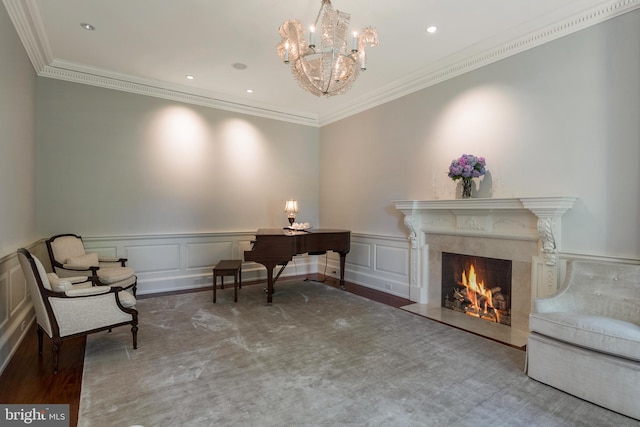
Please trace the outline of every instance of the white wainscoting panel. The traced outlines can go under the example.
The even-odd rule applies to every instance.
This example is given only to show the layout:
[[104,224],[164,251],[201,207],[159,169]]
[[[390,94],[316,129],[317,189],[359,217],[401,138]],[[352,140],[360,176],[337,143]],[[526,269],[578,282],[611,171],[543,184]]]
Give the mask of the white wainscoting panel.
[[[35,319],[35,314],[24,276],[19,264],[17,252],[0,258],[0,373],[5,369],[11,358],[27,333],[32,332],[31,326]],[[41,260],[45,266],[49,265],[47,252],[43,240],[26,247],[30,252]]]
[[350,251],[347,256],[347,260],[350,265],[369,269],[371,268],[373,259],[372,260],[373,246],[369,243],[359,242],[354,239],[352,234],[352,239]]
[[9,317],[9,282],[7,273],[0,274],[0,331],[7,324]]
[[219,242],[195,243],[189,243],[186,245],[187,249],[187,269],[209,268],[212,269],[215,265],[212,260],[234,259],[233,252],[234,241],[221,241]]
[[102,247],[92,247],[92,252],[95,252],[99,254],[99,256],[104,257],[116,257],[117,255],[117,248],[114,246],[104,246]]
[[18,264],[9,268],[9,283],[11,283],[10,290],[10,316],[13,316],[27,304],[27,285],[21,268]]
[[375,253],[376,269],[379,271],[401,276],[402,277],[408,277],[408,253],[407,248],[401,248],[382,245],[376,245],[376,255]]
[[180,244],[159,244],[153,245],[139,245],[125,246],[128,260],[127,265],[134,269],[138,275],[148,273],[176,272],[180,270]]
[[[351,250],[346,259],[346,280],[350,282],[398,296],[408,298],[409,288],[409,278],[408,271],[409,263],[408,259],[410,251],[408,241],[404,238],[355,233],[351,234]],[[337,256],[334,262],[338,263]]]

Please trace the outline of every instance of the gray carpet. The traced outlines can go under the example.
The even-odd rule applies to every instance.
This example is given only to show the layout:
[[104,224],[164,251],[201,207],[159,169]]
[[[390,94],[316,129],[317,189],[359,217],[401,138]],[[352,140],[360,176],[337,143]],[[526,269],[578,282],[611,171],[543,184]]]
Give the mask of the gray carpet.
[[126,327],[88,337],[79,419],[79,426],[332,426],[336,425],[403,426],[635,426],[640,423],[531,380],[523,372],[524,352],[316,282],[288,281],[277,284],[273,305],[268,306],[261,286],[245,286],[239,293],[239,303],[233,304],[233,288],[218,292],[218,304],[211,303],[212,292],[199,292],[139,300],[137,306],[140,313],[139,349],[132,351],[130,330]]

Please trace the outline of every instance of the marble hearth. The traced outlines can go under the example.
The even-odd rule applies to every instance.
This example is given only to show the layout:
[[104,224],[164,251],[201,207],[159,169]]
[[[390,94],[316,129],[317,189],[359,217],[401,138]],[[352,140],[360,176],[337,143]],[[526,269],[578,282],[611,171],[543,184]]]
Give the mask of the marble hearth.
[[[572,197],[525,197],[505,199],[479,199],[394,201],[394,206],[404,214],[404,223],[409,231],[410,253],[410,299],[417,303],[402,308],[462,329],[519,347],[525,345],[528,332],[528,318],[533,297],[551,295],[558,289],[559,275],[557,258],[560,248],[563,214],[572,207],[576,199]],[[501,259],[512,260],[512,288],[511,327],[485,321],[440,307],[441,300],[442,252],[447,252]]]

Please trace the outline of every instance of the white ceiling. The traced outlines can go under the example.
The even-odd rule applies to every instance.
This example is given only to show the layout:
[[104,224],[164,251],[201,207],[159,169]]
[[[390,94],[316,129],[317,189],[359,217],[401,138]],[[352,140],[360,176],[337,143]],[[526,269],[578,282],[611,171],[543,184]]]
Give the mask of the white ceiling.
[[[334,8],[351,14],[352,29],[359,30],[369,24],[378,30],[380,45],[368,50],[368,67],[348,94],[327,98],[318,98],[301,89],[274,50],[280,40],[277,30],[283,21],[296,18],[305,24],[315,20],[321,0],[3,0],[38,75],[124,90],[316,126],[323,125],[446,79],[605,20],[640,6],[640,0],[407,0],[333,0]],[[437,34],[429,34],[425,30],[430,24],[438,27]],[[96,31],[84,30],[79,23],[91,23]],[[248,67],[239,71],[232,66],[237,62]],[[186,80],[186,74],[195,75],[195,80]]]

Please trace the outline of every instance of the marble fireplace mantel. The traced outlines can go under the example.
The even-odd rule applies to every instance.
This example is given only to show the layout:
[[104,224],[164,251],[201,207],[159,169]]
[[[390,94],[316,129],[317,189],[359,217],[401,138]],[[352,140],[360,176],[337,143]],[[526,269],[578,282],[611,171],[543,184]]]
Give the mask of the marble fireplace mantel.
[[482,199],[424,200],[393,201],[393,205],[405,215],[404,222],[409,231],[409,239],[411,246],[410,286],[418,291],[413,293],[418,302],[426,303],[427,269],[426,255],[422,253],[424,245],[424,235],[434,234],[500,239],[539,241],[537,257],[542,270],[534,278],[536,289],[531,293],[535,296],[547,295],[557,290],[557,255],[561,239],[561,218],[574,204],[576,197],[555,196],[553,197],[533,197]]

